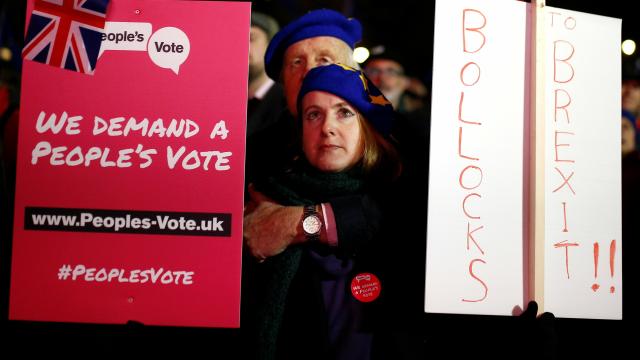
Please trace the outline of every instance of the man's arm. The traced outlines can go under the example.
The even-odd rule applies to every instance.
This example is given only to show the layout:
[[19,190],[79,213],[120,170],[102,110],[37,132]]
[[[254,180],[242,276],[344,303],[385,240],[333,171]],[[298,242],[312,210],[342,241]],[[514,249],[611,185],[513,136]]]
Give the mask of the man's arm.
[[[249,192],[251,199],[245,210],[244,223],[244,241],[253,256],[260,260],[279,254],[289,246],[307,241],[301,228],[301,223],[303,212],[303,206],[284,206],[277,203],[250,187]],[[333,199],[328,203],[316,206],[324,225],[318,239],[321,243],[331,246],[338,246],[338,251],[348,256],[354,254],[358,248],[370,240],[378,227],[380,216],[377,205],[369,196],[355,195]],[[326,229],[329,224],[329,233]]]
[[[301,227],[301,222],[303,215],[303,206],[283,206],[270,199],[250,186],[248,190],[251,200],[245,208],[245,213],[243,221],[243,231],[244,241],[253,256],[259,260],[264,260],[269,257],[277,255],[282,252],[289,246],[307,241]],[[326,228],[323,226],[319,236],[319,241],[329,245]],[[328,222],[324,218],[326,213],[319,204],[316,208],[323,223]]]

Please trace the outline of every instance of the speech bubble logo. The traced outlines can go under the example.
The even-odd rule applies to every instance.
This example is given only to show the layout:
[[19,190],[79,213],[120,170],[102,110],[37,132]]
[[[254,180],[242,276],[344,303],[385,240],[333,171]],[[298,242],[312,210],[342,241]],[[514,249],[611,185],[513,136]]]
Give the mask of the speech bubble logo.
[[151,37],[149,41],[147,50],[151,59],[158,67],[171,69],[177,75],[180,67],[186,60],[190,51],[190,43],[186,34],[180,29],[173,27],[165,27],[156,31]]
[[104,33],[103,31],[101,45],[99,53],[99,57],[107,50],[147,51],[147,44],[152,31],[152,25],[149,23],[133,22],[105,22]]

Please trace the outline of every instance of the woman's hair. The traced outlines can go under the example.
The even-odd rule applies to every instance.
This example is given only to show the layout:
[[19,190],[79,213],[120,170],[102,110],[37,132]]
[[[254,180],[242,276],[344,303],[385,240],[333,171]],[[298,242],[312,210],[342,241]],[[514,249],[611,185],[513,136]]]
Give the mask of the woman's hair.
[[374,129],[370,123],[358,112],[358,119],[361,132],[361,138],[363,145],[363,155],[360,162],[365,176],[384,182],[390,182],[399,177],[402,171],[402,163],[399,154],[394,146]]

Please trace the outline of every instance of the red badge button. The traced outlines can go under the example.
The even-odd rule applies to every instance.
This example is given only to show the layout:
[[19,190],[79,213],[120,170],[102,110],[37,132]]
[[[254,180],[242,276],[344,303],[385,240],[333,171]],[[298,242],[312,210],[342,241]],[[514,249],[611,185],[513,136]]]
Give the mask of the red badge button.
[[380,281],[374,274],[368,273],[360,273],[353,278],[351,284],[351,290],[354,297],[358,300],[362,302],[371,302],[375,300],[379,297],[381,290],[381,286]]

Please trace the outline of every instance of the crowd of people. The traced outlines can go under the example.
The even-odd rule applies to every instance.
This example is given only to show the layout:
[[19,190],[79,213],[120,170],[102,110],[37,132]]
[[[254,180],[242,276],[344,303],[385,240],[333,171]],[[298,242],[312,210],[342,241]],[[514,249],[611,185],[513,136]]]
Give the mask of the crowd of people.
[[[406,75],[401,58],[390,51],[372,55],[362,66],[354,61],[353,50],[362,37],[361,23],[334,10],[314,10],[281,27],[270,15],[254,12],[251,17],[246,152],[246,190],[241,319],[240,333],[223,335],[247,359],[421,359],[445,352],[448,356],[554,358],[574,352],[567,340],[575,340],[584,323],[560,323],[550,314],[537,315],[537,304],[531,303],[522,315],[512,318],[455,315],[423,314],[429,133],[429,89],[420,79]],[[640,109],[640,83],[625,80],[622,90],[622,189],[624,254],[635,254],[636,226],[640,173],[640,156],[637,150]],[[12,213],[10,195],[14,176],[17,106],[6,86],[0,86],[0,109],[2,124],[3,213]],[[366,277],[384,290],[363,301],[352,290],[352,282]],[[625,294],[624,319],[637,319],[631,296]],[[629,256],[623,262],[623,279],[635,276]]]

